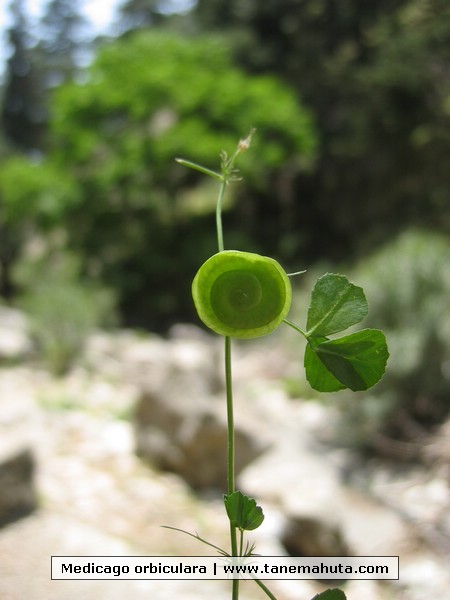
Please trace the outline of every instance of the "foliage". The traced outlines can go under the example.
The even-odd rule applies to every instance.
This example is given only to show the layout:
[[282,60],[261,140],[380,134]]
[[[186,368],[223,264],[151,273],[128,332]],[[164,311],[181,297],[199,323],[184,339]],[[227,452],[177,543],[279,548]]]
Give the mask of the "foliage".
[[73,77],[78,70],[78,64],[82,58],[82,53],[86,51],[87,43],[84,32],[87,26],[86,20],[81,14],[79,5],[71,0],[49,0],[46,5],[44,14],[41,20],[40,26],[41,32],[37,51],[41,53],[40,58],[43,78],[45,87],[52,88]]
[[385,336],[380,330],[367,329],[332,340],[327,336],[340,332],[358,323],[366,316],[368,309],[367,302],[362,288],[350,283],[344,275],[326,274],[319,279],[313,289],[311,303],[308,312],[307,330],[306,335],[308,342],[305,353],[305,366],[307,378],[313,388],[322,392],[338,391],[347,387],[354,391],[365,390],[377,383],[384,373],[388,356]]
[[145,29],[151,26],[160,24],[168,17],[164,17],[160,11],[162,3],[161,0],[124,0],[119,7],[119,12],[116,27],[119,34],[123,34],[140,29]]
[[32,332],[37,345],[38,355],[50,371],[58,376],[67,372],[76,360],[80,358],[87,337],[97,327],[111,325],[114,321],[114,297],[107,289],[84,282],[79,276],[77,262],[69,257],[59,256],[56,261],[48,260],[41,264],[33,264],[22,270],[22,279],[28,279],[27,292],[20,300],[20,304],[30,317]]
[[11,155],[0,163],[0,188],[1,210],[3,223],[15,227],[29,228],[32,224],[37,225],[45,229],[60,222],[63,214],[67,208],[77,202],[77,192],[73,182],[64,177],[62,173],[48,161],[31,159],[21,155]]
[[346,596],[342,590],[336,588],[332,588],[320,593],[315,596],[312,600],[346,600]]
[[15,265],[20,258],[27,242],[39,232],[47,231],[59,224],[66,209],[77,202],[76,184],[62,176],[61,172],[47,161],[35,161],[22,155],[11,154],[0,165],[0,295],[10,297],[14,289],[12,274]]
[[[88,82],[62,88],[55,109],[55,131],[60,141],[69,138],[73,141],[66,155],[83,163],[90,159],[96,159],[91,167],[100,170],[99,180],[115,184],[135,167],[138,174],[146,167],[147,177],[157,183],[168,173],[180,172],[172,163],[173,157],[187,150],[194,138],[193,159],[212,166],[217,145],[226,148],[233,144],[233,134],[246,132],[254,124],[265,143],[261,145],[257,163],[266,168],[278,167],[291,153],[311,155],[315,143],[309,116],[298,108],[294,96],[272,77],[249,79],[232,65],[225,46],[215,39],[183,39],[168,33],[148,33],[135,36],[105,47],[90,70]],[[142,181],[137,180],[134,184],[143,196]],[[152,159],[152,164],[139,163],[142,158]],[[244,163],[242,169],[248,173],[248,166]],[[123,164],[119,169],[119,157]]]
[[[157,328],[173,319],[191,317],[184,300],[191,276],[200,256],[212,253],[213,237],[203,222],[210,210],[197,200],[210,189],[199,182],[198,173],[188,174],[173,159],[184,152],[207,166],[212,166],[217,147],[227,149],[253,126],[257,128],[257,151],[248,153],[242,163],[242,171],[248,184],[239,192],[247,195],[270,193],[274,172],[283,170],[285,163],[296,169],[314,156],[315,138],[310,116],[298,103],[293,93],[272,77],[249,77],[232,65],[227,49],[219,40],[211,38],[184,39],[172,34],[147,32],[125,38],[103,49],[82,83],[63,86],[58,92],[54,108],[54,158],[78,180],[84,201],[68,216],[70,244],[84,256],[86,272],[94,272],[119,291],[122,306],[132,324],[145,324]],[[193,249],[191,242],[193,231],[198,243]]]
[[450,244],[447,237],[420,230],[410,230],[360,264],[355,275],[364,285],[370,305],[369,323],[375,323],[385,330],[391,351],[391,358],[385,378],[364,401],[349,402],[346,413],[352,428],[354,441],[370,446],[374,444],[378,433],[408,440],[444,419],[449,413],[450,378],[449,374],[450,354],[450,329],[449,308],[450,286]]
[[264,515],[261,507],[257,505],[256,500],[245,495],[240,492],[241,491],[236,491],[225,497],[224,502],[227,514],[231,524],[243,532],[243,530],[250,531],[256,529],[261,525],[264,519]]
[[42,144],[45,117],[43,109],[39,67],[34,59],[30,29],[25,8],[24,0],[11,0],[10,6],[12,19],[12,23],[8,31],[8,35],[11,51],[7,64],[1,111],[1,128],[8,143],[16,150],[25,151],[39,149]]
[[448,158],[450,144],[449,119],[450,5],[447,0],[391,0],[331,2],[327,0],[283,1],[198,0],[194,15],[206,30],[218,29],[228,34],[237,60],[250,72],[279,74],[292,86],[299,90],[304,101],[314,111],[321,140],[316,168],[293,181],[295,202],[285,229],[293,255],[332,256],[341,259],[372,248],[409,223],[425,224],[450,231],[448,190],[450,185]]

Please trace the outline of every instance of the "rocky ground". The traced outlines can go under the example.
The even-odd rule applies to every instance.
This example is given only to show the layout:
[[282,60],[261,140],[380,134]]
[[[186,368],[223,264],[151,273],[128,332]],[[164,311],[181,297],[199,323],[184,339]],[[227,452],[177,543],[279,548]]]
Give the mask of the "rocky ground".
[[[221,503],[223,433],[224,429],[223,383],[220,376],[221,349],[216,340],[189,328],[178,328],[169,340],[127,332],[94,335],[89,342],[83,361],[66,376],[57,380],[27,358],[28,340],[16,322],[16,338],[9,330],[0,352],[0,510],[4,525],[0,530],[0,600],[113,600],[117,598],[188,599],[229,598],[229,583],[216,581],[51,581],[50,555],[199,555],[211,553],[191,537],[160,527],[167,525],[198,533],[220,546],[227,546],[227,525]],[[447,598],[450,587],[450,484],[448,456],[442,450],[449,438],[447,427],[430,447],[430,469],[373,465],[351,481],[364,481],[364,485],[349,484],[348,471],[354,457],[320,442],[334,424],[334,414],[321,404],[290,400],[277,381],[290,367],[281,354],[258,344],[235,351],[236,415],[242,458],[238,480],[241,490],[256,497],[265,510],[266,521],[253,535],[259,552],[266,555],[299,554],[400,555],[400,580],[395,582],[349,581],[342,584],[350,600],[427,600],[432,597]],[[315,581],[279,581],[270,586],[279,600],[309,599],[325,586]],[[241,600],[256,600],[266,597],[255,585],[244,583]]]

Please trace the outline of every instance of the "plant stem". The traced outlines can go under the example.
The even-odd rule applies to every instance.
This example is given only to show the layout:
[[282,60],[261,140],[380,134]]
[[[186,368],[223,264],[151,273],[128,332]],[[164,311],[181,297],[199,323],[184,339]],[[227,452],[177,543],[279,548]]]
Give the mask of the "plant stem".
[[254,578],[255,583],[260,587],[271,600],[277,600],[277,599],[272,593],[265,585],[261,580]]
[[227,412],[228,436],[228,445],[227,478],[228,486],[227,493],[230,495],[235,492],[235,470],[234,465],[235,459],[234,418],[232,381],[231,358],[231,338],[227,336],[225,339],[225,366],[226,388]]
[[217,232],[218,248],[219,252],[224,250],[223,230],[222,223],[222,204],[225,191],[227,183],[227,179],[224,177],[222,180],[219,192],[216,209],[216,228]]
[[[225,369],[227,412],[228,446],[227,453],[227,494],[230,495],[235,492],[235,435],[232,379],[232,378],[231,337],[225,336]],[[216,208],[216,224],[218,247],[219,252],[224,251],[224,245],[222,219],[222,209],[223,199],[228,181],[233,177],[233,168],[235,160],[242,150],[246,149],[250,143],[253,131],[249,133],[247,140],[241,141],[231,158],[229,160],[224,153],[222,157],[221,181]],[[237,536],[237,528],[230,522],[230,531],[231,553],[233,557],[239,556]],[[239,600],[239,579],[233,579],[232,590],[232,600]],[[241,536],[241,547],[243,541]]]
[[285,323],[301,334],[308,340],[308,333],[306,332],[301,328],[293,322],[287,319],[284,319],[284,323]]
[[[230,495],[235,492],[235,440],[234,417],[231,357],[231,337],[225,336],[225,369],[226,389],[227,411],[228,446],[227,453],[227,493]],[[238,556],[237,530],[230,520],[230,529],[231,555],[235,557]],[[233,579],[232,600],[238,600],[239,596],[239,579]]]
[[[226,391],[227,415],[228,449],[227,447],[227,494],[230,495],[235,492],[235,438],[232,375],[231,337],[225,336],[225,369]],[[216,223],[218,246],[219,253],[224,250],[224,246],[222,220],[222,204],[228,179],[227,174],[223,167],[223,177],[219,192],[216,209]],[[231,556],[238,556],[237,530],[230,520],[230,530]],[[233,579],[232,586],[232,600],[239,600],[239,579]]]

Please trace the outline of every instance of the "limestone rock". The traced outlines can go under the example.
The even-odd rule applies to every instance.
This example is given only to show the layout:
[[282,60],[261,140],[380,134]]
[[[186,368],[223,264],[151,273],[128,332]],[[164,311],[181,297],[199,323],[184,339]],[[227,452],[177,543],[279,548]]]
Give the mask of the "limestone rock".
[[[218,403],[216,398],[191,395],[188,388],[181,388],[176,395],[148,392],[144,392],[138,402],[134,421],[137,453],[158,468],[178,473],[190,486],[196,489],[213,488],[226,489],[227,474],[226,467],[227,445],[227,430],[223,403]],[[237,426],[235,434],[236,438],[236,472],[238,473],[264,450],[265,446],[249,427]]]
[[[227,437],[225,394],[223,380],[223,349],[218,338],[199,333],[196,329],[184,327],[172,332],[172,340],[158,340],[160,351],[149,355],[149,363],[146,377],[141,379],[141,393],[134,415],[134,425],[137,453],[158,468],[176,473],[195,489],[215,488],[226,489],[227,475],[226,469]],[[236,473],[258,456],[268,446],[246,419],[236,426]]]
[[0,453],[0,526],[4,525],[21,517],[29,513],[35,509],[37,505],[37,499],[34,484],[34,476],[35,464],[33,454],[29,448],[14,448]]
[[[50,580],[50,555],[73,556],[94,555],[134,556],[142,554],[142,547],[132,545],[126,540],[108,534],[98,528],[76,519],[70,515],[58,512],[49,512],[44,509],[4,530],[0,539],[0,561],[2,566],[0,581],[0,599],[5,600],[116,600],[127,598],[135,600],[171,600],[179,597],[185,600],[206,600],[212,597],[225,600],[229,598],[229,583],[225,581],[145,580],[127,580],[121,581],[103,580]],[[251,596],[247,600],[255,600]]]
[[416,534],[400,516],[362,492],[345,485],[342,479],[339,465],[331,460],[331,455],[316,447],[309,438],[308,433],[297,423],[294,435],[287,428],[283,440],[242,472],[239,483],[243,491],[264,501],[266,499],[279,505],[286,518],[286,523],[280,534],[280,539],[290,553],[296,552],[300,555],[385,555],[399,553],[416,542]]
[[281,536],[281,542],[291,556],[299,556],[303,557],[316,556],[348,556],[352,555],[348,545],[345,540],[342,530],[338,524],[315,518],[297,516],[287,520]]

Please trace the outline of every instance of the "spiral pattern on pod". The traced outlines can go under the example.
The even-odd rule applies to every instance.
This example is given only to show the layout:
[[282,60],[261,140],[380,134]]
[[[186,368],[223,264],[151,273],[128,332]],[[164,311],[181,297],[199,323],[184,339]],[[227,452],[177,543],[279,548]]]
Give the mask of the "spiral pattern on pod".
[[199,317],[210,329],[222,335],[239,338],[254,338],[266,335],[275,330],[286,317],[290,309],[292,297],[292,290],[288,276],[278,262],[271,258],[252,253],[230,250],[225,250],[214,255],[201,266],[194,279],[192,286],[192,294]]

